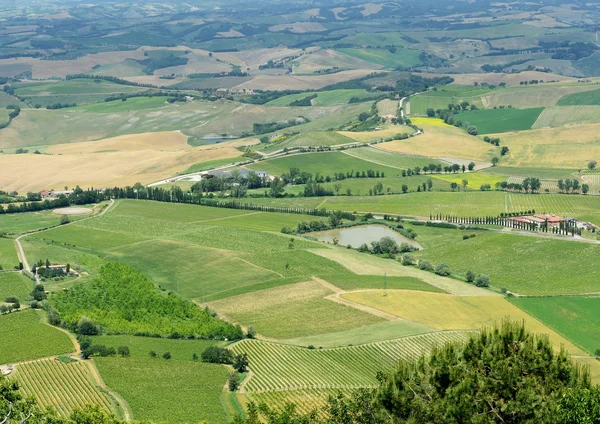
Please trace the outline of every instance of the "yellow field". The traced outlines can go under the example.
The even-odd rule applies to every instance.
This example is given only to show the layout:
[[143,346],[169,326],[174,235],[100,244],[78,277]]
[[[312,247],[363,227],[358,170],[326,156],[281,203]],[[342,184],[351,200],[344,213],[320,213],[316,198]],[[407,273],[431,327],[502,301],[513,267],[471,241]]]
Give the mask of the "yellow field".
[[510,166],[557,168],[585,169],[588,161],[600,157],[600,124],[589,124],[571,127],[541,129],[490,135],[490,137],[497,136],[501,138],[501,144],[509,146],[510,152],[504,159],[503,164]]
[[466,297],[443,294],[412,291],[389,291],[384,298],[382,291],[343,293],[342,297],[348,300],[375,308],[408,320],[419,323],[438,330],[477,330],[484,326],[491,326],[507,318],[516,321],[524,321],[528,329],[535,333],[548,334],[551,341],[557,349],[562,345],[573,355],[587,355],[567,340],[521,310],[502,297]]
[[50,146],[45,154],[0,155],[0,181],[3,181],[3,189],[24,192],[31,190],[71,187],[77,184],[83,187],[101,187],[131,185],[137,183],[151,183],[182,171],[193,164],[218,159],[231,158],[240,156],[240,152],[235,148],[240,141],[203,146],[194,148],[186,144],[187,137],[176,132],[151,133],[121,136],[97,141],[66,144]]
[[465,159],[487,161],[493,156],[498,154],[497,149],[479,139],[479,138],[468,135],[460,129],[450,126],[423,126],[424,133],[414,137],[404,140],[398,140],[386,143],[379,144],[377,147],[385,150],[412,155],[418,155],[432,157],[440,157],[461,158]]
[[412,123],[420,127],[423,126],[446,127],[450,127],[449,125],[445,123],[442,119],[437,118],[419,117],[414,117],[410,119]]

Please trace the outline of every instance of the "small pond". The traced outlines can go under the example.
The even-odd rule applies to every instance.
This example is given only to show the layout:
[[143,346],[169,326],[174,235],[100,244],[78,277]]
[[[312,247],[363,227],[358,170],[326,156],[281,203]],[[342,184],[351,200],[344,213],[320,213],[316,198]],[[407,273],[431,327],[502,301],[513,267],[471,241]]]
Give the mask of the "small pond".
[[367,225],[356,227],[335,229],[324,231],[307,234],[323,242],[333,243],[334,238],[338,238],[338,244],[342,246],[350,245],[354,248],[358,248],[364,243],[370,246],[371,242],[379,240],[384,237],[390,237],[395,240],[398,244],[406,243],[415,247],[422,248],[417,242],[406,237],[384,225]]

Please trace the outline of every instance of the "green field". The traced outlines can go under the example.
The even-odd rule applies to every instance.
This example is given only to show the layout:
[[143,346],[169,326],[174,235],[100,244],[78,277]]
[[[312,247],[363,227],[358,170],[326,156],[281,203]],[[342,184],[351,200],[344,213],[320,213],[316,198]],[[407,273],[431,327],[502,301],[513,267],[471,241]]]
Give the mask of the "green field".
[[591,354],[600,348],[599,324],[600,320],[600,298],[596,297],[544,297],[542,298],[527,298],[511,299],[512,303],[521,308]]
[[339,196],[320,198],[253,199],[252,203],[263,205],[273,205],[289,207],[300,207],[313,208],[319,205],[328,209],[339,210],[396,214],[410,216],[428,217],[432,214],[438,214],[468,217],[487,215],[496,216],[502,212],[516,212],[534,210],[539,213],[552,213],[562,216],[571,216],[600,223],[600,198],[593,196],[550,194],[524,194],[495,191],[487,192],[470,191],[464,192],[433,192],[411,193],[403,195],[367,196]]
[[290,168],[294,167],[298,168],[302,171],[308,172],[314,175],[318,173],[325,176],[328,175],[333,176],[333,173],[356,171],[365,172],[369,169],[382,172],[387,176],[392,176],[402,172],[398,169],[362,160],[345,154],[341,152],[327,152],[323,153],[309,153],[292,155],[259,162],[259,163],[248,165],[246,168],[264,171],[268,172],[273,175],[279,175],[289,172]]
[[[51,211],[41,211],[39,212],[34,212],[10,214],[0,214],[0,227],[3,233],[5,231],[10,235],[15,235],[26,232],[58,225],[60,222],[60,215],[56,214]],[[71,217],[71,220],[78,219],[75,217]]]
[[424,291],[441,292],[441,290],[419,279],[412,277],[398,277],[392,276],[384,278],[380,276],[366,275],[357,275],[352,274],[348,275],[331,275],[324,277],[327,281],[344,290],[379,289],[383,289],[385,280],[385,287],[391,290],[415,290]]
[[99,389],[98,384],[90,370],[91,365],[81,361],[69,363],[63,363],[56,359],[45,359],[41,360],[19,364],[14,375],[25,395],[34,396],[42,407],[53,407],[59,416],[68,417],[74,409],[82,407],[89,404],[98,405],[109,411],[117,412],[107,394]]
[[600,89],[598,90],[588,91],[580,93],[569,94],[564,96],[560,98],[556,104],[558,106],[567,106],[590,105],[600,105]]
[[[600,246],[595,244],[579,243],[567,240],[558,240],[499,233],[495,232],[480,233],[476,237],[466,240],[462,239],[463,232],[452,230],[446,230],[447,239],[445,244],[418,252],[417,256],[422,257],[433,263],[447,263],[457,275],[464,275],[468,269],[489,276],[493,286],[499,288],[504,287],[511,291],[525,295],[553,295],[591,293],[597,291],[596,282],[588,277],[594,274],[593,258],[600,253]],[[560,265],[548,266],[549,257],[560,257]],[[578,269],[578,273],[572,273],[574,268]]]
[[485,108],[482,100],[482,96],[493,91],[489,89],[464,86],[445,86],[437,88],[437,91],[431,91],[410,97],[410,114],[422,116],[426,115],[427,109],[431,108],[435,110],[439,109],[446,110],[449,104],[458,104],[465,101],[475,105],[479,108]]
[[[111,212],[101,217],[38,234],[27,239],[24,246],[30,259],[37,261],[44,247],[51,248],[45,251],[53,263],[66,262],[94,271],[99,264],[92,259],[97,257],[125,262],[142,271],[158,284],[187,298],[199,300],[214,300],[221,297],[253,290],[253,286],[264,288],[263,284],[270,286],[297,282],[296,278],[307,278],[313,275],[325,275],[344,271],[340,266],[304,250],[321,245],[296,239],[294,251],[288,248],[289,238],[278,233],[285,226],[294,227],[298,222],[315,218],[301,215],[259,213],[247,211],[149,202],[121,201]],[[198,273],[198,264],[202,264],[201,279]],[[172,252],[165,256],[164,251]],[[184,263],[182,257],[188,258]]]
[[256,147],[256,150],[260,150],[266,153],[271,153],[285,148],[304,147],[334,146],[339,145],[355,143],[355,140],[333,131],[327,131],[325,132],[307,132],[291,136],[278,137],[271,142],[267,143],[262,143]]
[[159,108],[163,106],[167,105],[166,97],[144,97],[130,98],[125,101],[118,100],[93,104],[77,107],[77,110],[92,113],[111,113],[133,111]]
[[218,167],[225,165],[232,164],[238,161],[240,161],[243,159],[240,157],[238,158],[234,158],[220,159],[203,162],[198,163],[191,166],[184,171],[181,172],[181,174],[185,174],[199,172],[212,169]]
[[4,272],[0,274],[0,303],[4,302],[5,299],[10,296],[15,296],[22,302],[29,296],[33,288],[33,282],[28,278],[17,272]]
[[376,164],[394,168],[405,169],[418,167],[423,168],[424,166],[443,164],[438,160],[424,157],[404,155],[371,147],[361,147],[359,148],[344,150],[344,154]]
[[19,83],[14,86],[17,95],[24,99],[25,102],[31,106],[39,105],[43,107],[57,103],[74,103],[79,104],[103,102],[106,97],[123,93],[129,93],[146,90],[147,89],[143,88],[117,84],[102,80],[82,79],[74,79],[65,81],[34,83]]
[[506,108],[502,109],[479,110],[462,112],[454,116],[455,121],[461,121],[464,127],[471,126],[476,126],[480,134],[488,134],[531,129],[533,125],[545,108],[513,109]]
[[75,350],[70,338],[64,333],[48,325],[41,322],[42,318],[42,312],[30,310],[19,312],[14,312],[10,314],[0,316],[0,340],[13,340],[10,349],[4,349],[0,350],[0,364],[24,361],[34,359],[65,353],[69,353]]
[[258,333],[268,338],[285,339],[291,339],[348,330],[381,322],[382,319],[348,306],[339,304],[325,298],[334,292],[317,282],[311,281],[303,283],[254,292],[210,303],[210,306],[218,312],[234,320],[247,326],[252,325]]
[[95,362],[105,383],[112,389],[118,392],[128,403],[135,419],[144,420],[179,422],[198,422],[205,420],[211,423],[228,423],[227,418],[219,400],[221,391],[226,381],[229,372],[223,365],[208,364],[179,360],[166,360],[161,357],[153,358],[143,358],[96,358]]
[[0,266],[5,270],[12,270],[16,266],[18,266],[19,262],[16,251],[16,247],[15,242],[11,239],[4,238],[0,238]]
[[346,55],[366,61],[370,63],[381,65],[387,68],[408,68],[420,64],[419,55],[423,52],[422,51],[405,48],[397,48],[397,52],[393,53],[386,49],[368,49],[346,48],[340,48],[335,50]]

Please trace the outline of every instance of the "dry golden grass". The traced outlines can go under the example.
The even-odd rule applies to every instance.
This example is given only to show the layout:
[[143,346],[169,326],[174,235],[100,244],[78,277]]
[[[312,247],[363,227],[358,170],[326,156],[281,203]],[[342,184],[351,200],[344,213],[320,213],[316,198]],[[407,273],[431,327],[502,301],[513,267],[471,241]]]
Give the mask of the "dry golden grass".
[[568,127],[540,129],[491,135],[500,137],[503,145],[509,146],[511,152],[504,158],[504,164],[509,166],[570,168],[575,169],[585,168],[589,160],[600,157],[600,123]]
[[385,99],[378,102],[377,105],[378,112],[380,116],[391,116],[395,117],[398,110],[399,103],[400,102],[388,99]]
[[304,90],[318,89],[332,84],[362,77],[373,72],[373,70],[363,69],[343,71],[337,73],[331,74],[312,76],[276,75],[259,75],[254,78],[235,87],[236,88],[271,90],[283,90],[287,89]]
[[95,65],[100,65],[100,66],[119,63],[128,58],[143,60],[144,58],[143,51],[138,50],[134,51],[120,51],[92,54],[73,60],[42,60],[35,58],[23,58],[1,59],[0,65],[15,64],[28,64],[32,65],[32,77],[35,79],[45,79],[53,77],[58,77],[63,78],[70,74],[85,73],[90,72]]
[[[235,148],[241,141],[192,148],[186,143],[187,137],[179,133],[169,133],[152,133],[120,136],[103,140],[51,146],[47,152],[52,154],[0,155],[0,179],[3,183],[3,189],[23,192],[31,190],[70,187],[77,184],[83,187],[101,187],[131,185],[137,182],[150,183],[159,180],[187,169],[192,164],[218,159],[238,157],[241,153]],[[245,139],[244,144],[253,142]]]
[[363,9],[364,8],[360,13],[364,16],[370,16],[370,15],[379,13],[382,9],[384,7],[380,4],[371,3],[367,3],[362,5]]
[[434,293],[411,291],[389,291],[384,298],[382,291],[369,291],[344,294],[341,296],[348,300],[376,308],[391,314],[440,330],[477,330],[484,326],[491,326],[507,318],[516,321],[524,321],[528,329],[536,333],[547,334],[554,346],[558,349],[562,345],[573,355],[586,355],[581,350],[564,338],[515,306],[502,297],[465,297]]
[[[377,148],[384,150],[413,155],[418,155],[432,157],[447,157],[486,161],[496,153],[493,147],[476,137],[468,135],[462,130],[448,125],[441,126],[435,121],[436,126],[422,125],[425,133],[403,140],[399,140],[378,144]],[[355,133],[343,132],[339,133],[359,141],[371,141],[392,136],[397,133],[406,132],[403,127],[392,127],[379,131]]]

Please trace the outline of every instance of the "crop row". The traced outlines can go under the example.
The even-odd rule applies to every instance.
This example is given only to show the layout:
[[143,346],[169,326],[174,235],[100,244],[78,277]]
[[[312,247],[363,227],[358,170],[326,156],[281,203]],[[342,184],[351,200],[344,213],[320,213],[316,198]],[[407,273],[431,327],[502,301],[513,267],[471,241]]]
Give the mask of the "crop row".
[[600,108],[597,106],[559,106],[546,108],[540,115],[532,127],[533,129],[551,127],[558,127],[567,125],[593,123],[599,122],[599,116]]
[[236,353],[248,353],[253,376],[245,385],[246,392],[263,392],[277,390],[315,389],[351,389],[377,385],[376,376],[377,372],[391,369],[400,359],[409,360],[430,352],[433,347],[451,341],[466,340],[467,333],[450,331],[425,334],[376,343],[330,349],[309,349],[255,340],[245,340],[230,347]]
[[303,414],[307,414],[315,410],[320,410],[325,404],[329,396],[334,396],[339,393],[348,394],[349,390],[344,390],[336,389],[332,390],[314,389],[303,389],[299,390],[291,390],[275,391],[247,394],[248,399],[258,404],[265,403],[272,409],[282,411],[290,403],[295,404],[295,410]]
[[110,410],[110,399],[92,383],[92,377],[85,363],[80,361],[66,364],[54,359],[45,359],[37,361],[29,362],[18,365],[16,376],[25,394],[35,396],[40,404],[45,407],[53,407],[60,416],[67,416],[75,407],[81,407],[86,404],[95,404],[100,405]]

